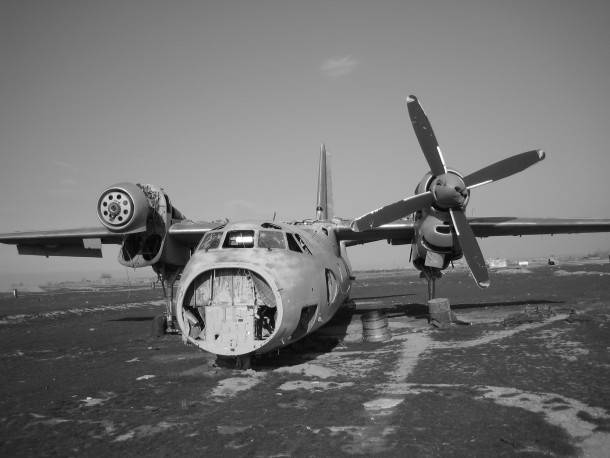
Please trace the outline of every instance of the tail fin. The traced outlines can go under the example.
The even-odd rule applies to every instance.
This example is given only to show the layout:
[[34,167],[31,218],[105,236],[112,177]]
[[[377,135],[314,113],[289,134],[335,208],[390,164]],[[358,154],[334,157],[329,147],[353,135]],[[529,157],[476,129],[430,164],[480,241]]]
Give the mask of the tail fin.
[[329,220],[333,218],[332,178],[330,171],[330,155],[327,155],[326,149],[323,143],[320,150],[320,156],[318,182],[317,196],[316,217],[317,220]]

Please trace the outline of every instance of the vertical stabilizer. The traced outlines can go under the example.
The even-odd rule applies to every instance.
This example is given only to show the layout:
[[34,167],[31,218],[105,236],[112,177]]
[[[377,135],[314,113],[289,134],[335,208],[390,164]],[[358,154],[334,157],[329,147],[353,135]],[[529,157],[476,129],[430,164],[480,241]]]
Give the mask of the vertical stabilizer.
[[332,197],[332,183],[330,169],[330,158],[326,151],[325,145],[321,144],[318,180],[316,215],[316,220],[329,220],[333,218]]

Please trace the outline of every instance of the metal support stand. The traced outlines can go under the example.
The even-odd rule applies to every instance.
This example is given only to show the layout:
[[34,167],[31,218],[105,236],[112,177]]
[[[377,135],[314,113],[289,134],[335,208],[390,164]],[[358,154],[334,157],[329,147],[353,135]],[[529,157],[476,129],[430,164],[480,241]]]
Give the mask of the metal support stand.
[[429,321],[430,324],[440,329],[445,329],[453,322],[453,314],[450,307],[450,301],[446,298],[433,298],[428,301]]
[[427,278],[428,292],[428,300],[431,300],[435,298],[435,287],[436,279],[437,278],[428,276]]
[[421,278],[425,278],[427,282],[428,294],[428,300],[433,300],[436,296],[436,280],[442,277],[442,273],[440,269],[426,267],[421,271],[420,276]]
[[439,329],[447,329],[452,323],[464,325],[471,325],[471,323],[459,319],[455,313],[451,310],[450,301],[446,298],[436,298],[428,300],[429,319],[429,323]]

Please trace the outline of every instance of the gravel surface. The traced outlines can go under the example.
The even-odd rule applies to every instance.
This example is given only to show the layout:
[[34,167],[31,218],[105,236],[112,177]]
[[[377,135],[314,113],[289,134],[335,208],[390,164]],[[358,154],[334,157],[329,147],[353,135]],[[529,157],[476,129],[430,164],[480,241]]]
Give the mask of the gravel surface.
[[[491,273],[492,287],[480,291],[464,271],[449,272],[437,285],[437,296],[448,297],[458,317],[472,325],[452,325],[443,331],[429,327],[426,317],[426,285],[412,272],[362,273],[354,283],[352,304],[323,329],[281,352],[254,360],[252,369],[238,372],[210,355],[183,345],[179,336],[150,337],[151,319],[164,310],[159,290],[35,293],[0,298],[0,456],[349,456],[606,456],[610,445],[610,265],[597,263],[496,270]],[[370,310],[385,311],[393,338],[383,343],[362,343],[361,315]]]

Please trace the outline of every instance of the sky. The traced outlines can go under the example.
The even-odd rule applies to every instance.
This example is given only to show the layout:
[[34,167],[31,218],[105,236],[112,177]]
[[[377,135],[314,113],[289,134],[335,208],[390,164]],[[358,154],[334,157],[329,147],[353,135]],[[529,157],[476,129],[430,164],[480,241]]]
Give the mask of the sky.
[[[281,221],[314,217],[319,146],[324,142],[332,156],[335,213],[350,218],[410,195],[428,168],[411,127],[404,98],[417,95],[432,124],[448,165],[466,174],[511,155],[542,147],[548,158],[520,174],[472,191],[468,216],[610,217],[608,139],[610,124],[610,3],[603,1],[522,0],[409,1],[124,1],[4,0],[0,6],[0,232],[98,226],[95,205],[102,190],[121,180],[162,185],[176,207],[193,220],[271,218],[275,211]],[[610,234],[483,239],[480,244],[486,257],[533,257],[594,252],[609,249]],[[104,260],[18,256],[13,246],[0,246],[0,276],[19,272],[88,271],[116,268],[117,247],[104,247]],[[354,268],[390,268],[408,265],[409,246],[391,247],[382,242],[349,250]]]

